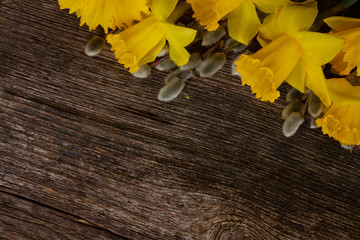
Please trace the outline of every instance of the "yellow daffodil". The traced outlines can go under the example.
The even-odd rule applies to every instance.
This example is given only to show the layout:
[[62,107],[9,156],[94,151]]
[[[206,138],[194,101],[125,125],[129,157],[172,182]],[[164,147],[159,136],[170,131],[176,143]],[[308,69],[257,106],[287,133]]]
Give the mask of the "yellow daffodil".
[[261,24],[257,14],[255,6],[261,10],[267,13],[273,12],[274,10],[290,1],[288,0],[187,0],[187,2],[191,4],[194,13],[193,17],[200,21],[200,24],[205,26],[208,31],[214,31],[219,27],[218,21],[227,15],[228,25],[229,36],[238,41],[247,45],[249,42],[257,33]]
[[151,0],[149,3],[152,15],[144,20],[136,24],[117,34],[110,34],[107,36],[107,40],[112,46],[112,48],[119,63],[123,64],[132,73],[138,70],[141,65],[154,61],[157,55],[164,46],[167,40],[169,44],[169,54],[171,59],[179,66],[186,64],[188,62],[190,55],[185,48],[185,47],[193,41],[196,35],[196,31],[185,27],[176,26],[170,23],[166,22],[166,20],[172,12],[177,4],[177,0]]
[[351,145],[360,145],[360,139],[360,86],[352,86],[345,78],[340,78],[336,79],[327,79],[327,87],[333,103],[333,105],[325,111],[325,115],[316,121],[317,125],[321,127],[324,134],[326,134],[344,144]]
[[147,4],[147,0],[134,0],[130,1],[126,0],[58,0],[61,9],[70,9],[69,12],[70,14],[76,12],[77,16],[81,18],[80,24],[81,26],[86,23],[89,27],[90,31],[94,29],[100,24],[104,29],[105,33],[108,33],[108,28],[115,29],[116,27],[120,28],[124,26],[130,26],[134,24],[134,20],[138,21],[142,19],[142,12],[147,13],[149,10]]
[[326,87],[328,90],[331,99],[333,104],[334,105],[338,106],[343,105],[349,105],[360,104],[360,86],[354,86],[350,83],[344,78],[332,78],[334,79],[330,79],[326,80]]
[[351,145],[359,145],[360,143],[360,108],[360,104],[355,105],[331,106],[326,112],[324,116],[316,121],[318,126],[322,127],[322,133],[326,134],[344,144]]
[[332,34],[336,36],[345,40],[343,47],[340,53],[331,61],[332,67],[338,75],[345,75],[349,74],[351,70],[357,66],[357,75],[360,76],[360,19],[345,17],[335,16],[337,17],[331,17],[324,20],[326,24],[330,26],[333,30]]
[[280,94],[277,89],[281,84],[285,80],[294,87],[303,92],[308,88],[310,89],[321,99],[325,106],[330,106],[331,100],[326,88],[326,81],[322,70],[321,65],[328,63],[340,50],[344,41],[331,35],[312,32],[306,32],[311,26],[317,15],[317,6],[315,1],[311,0],[301,3],[290,3],[284,6],[280,9],[266,18],[260,30],[260,42],[264,47],[254,54],[250,56],[244,55],[240,56],[236,63],[236,69],[242,77],[242,83],[251,86],[253,93],[256,93],[256,97],[264,101],[268,101],[273,102]]

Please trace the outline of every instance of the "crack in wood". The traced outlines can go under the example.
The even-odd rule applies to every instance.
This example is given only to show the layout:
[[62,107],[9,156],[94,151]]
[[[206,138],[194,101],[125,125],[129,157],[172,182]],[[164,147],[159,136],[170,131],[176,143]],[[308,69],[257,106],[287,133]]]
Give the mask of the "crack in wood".
[[93,223],[81,217],[68,212],[62,210],[40,202],[33,199],[30,199],[12,192],[5,191],[6,187],[1,186],[0,193],[6,194],[11,196],[40,206],[57,212],[64,214],[73,218],[75,219],[69,219],[69,220],[77,222],[97,229],[111,234],[115,237],[119,238],[123,240],[130,240],[130,239],[120,235],[108,229]]

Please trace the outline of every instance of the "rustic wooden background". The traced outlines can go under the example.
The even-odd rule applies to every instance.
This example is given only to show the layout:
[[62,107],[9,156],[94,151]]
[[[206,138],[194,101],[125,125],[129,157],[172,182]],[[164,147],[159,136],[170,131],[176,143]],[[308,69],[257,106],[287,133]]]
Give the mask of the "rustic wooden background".
[[[160,103],[156,98],[166,73],[154,71],[148,79],[136,79],[119,65],[108,47],[98,57],[90,58],[83,53],[83,45],[95,34],[80,26],[76,17],[58,9],[57,0],[2,0],[0,6],[0,239],[253,239],[360,239],[360,152],[351,153],[341,148],[337,142],[321,134],[320,129],[310,130],[308,118],[295,137],[284,138],[281,131],[281,109],[285,106],[284,95],[274,104],[264,103],[254,98],[247,87],[242,87],[239,80],[229,74],[233,54],[222,71],[211,78],[194,77],[187,82],[184,93],[190,96],[189,100],[182,94],[174,102]],[[285,94],[286,86],[281,89]]]

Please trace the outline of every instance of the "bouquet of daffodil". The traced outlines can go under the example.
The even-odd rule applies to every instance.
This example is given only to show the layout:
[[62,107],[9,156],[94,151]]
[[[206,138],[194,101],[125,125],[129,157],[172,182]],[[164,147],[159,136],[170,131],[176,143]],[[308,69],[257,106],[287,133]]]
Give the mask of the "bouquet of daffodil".
[[[233,64],[233,75],[239,76],[243,85],[249,85],[256,97],[263,101],[273,102],[281,95],[277,88],[285,81],[294,88],[288,92],[286,98],[289,103],[283,111],[282,116],[284,120],[283,132],[286,137],[292,136],[303,122],[306,111],[310,114],[313,128],[322,126],[322,132],[337,140],[343,145],[353,149],[360,145],[360,85],[360,33],[360,19],[341,16],[334,16],[354,4],[357,0],[346,0],[319,15],[316,0],[299,1],[281,0],[189,0],[185,1],[169,0],[59,0],[60,9],[70,9],[69,13],[75,13],[80,19],[80,25],[86,24],[91,31],[100,25],[104,30],[104,36],[96,36],[86,44],[85,52],[90,56],[98,54],[105,45],[105,39],[110,45],[119,63],[124,65],[135,77],[145,78],[149,76],[152,67],[162,71],[168,71],[176,67],[165,79],[165,86],[159,91],[158,100],[169,101],[177,97],[183,89],[186,80],[192,77],[194,71],[198,71],[201,77],[208,77],[216,73],[226,63],[228,51],[234,51],[240,54]],[[185,47],[198,42],[209,49],[203,53],[189,53]],[[262,47],[254,53],[246,49],[252,41],[257,41]],[[193,21],[179,21],[182,17],[192,10]],[[316,32],[321,28],[328,29],[326,33]]]

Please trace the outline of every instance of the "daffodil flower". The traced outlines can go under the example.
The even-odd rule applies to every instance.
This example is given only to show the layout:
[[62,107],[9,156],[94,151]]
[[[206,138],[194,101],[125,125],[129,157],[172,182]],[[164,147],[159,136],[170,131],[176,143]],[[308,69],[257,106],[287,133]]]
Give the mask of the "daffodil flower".
[[325,112],[324,116],[316,121],[317,125],[321,127],[324,134],[326,134],[344,144],[351,145],[360,145],[360,139],[360,86],[353,86],[344,78],[340,78],[336,79],[327,79],[327,87],[333,103]]
[[332,105],[340,106],[343,105],[353,105],[360,104],[360,86],[353,86],[347,79],[343,78],[334,78],[330,79],[327,79],[326,83],[329,94],[332,101]]
[[301,3],[290,3],[284,6],[280,9],[267,17],[260,29],[258,40],[264,47],[254,54],[250,56],[244,55],[240,56],[236,63],[236,69],[242,77],[242,83],[251,86],[253,92],[260,100],[273,102],[280,94],[277,89],[285,80],[294,87],[303,93],[308,87],[321,99],[325,106],[331,106],[331,100],[326,88],[326,80],[322,70],[321,65],[328,63],[341,49],[343,40],[333,36],[325,34],[312,32],[307,31],[311,26],[317,15],[317,5],[315,1],[311,0]]
[[249,42],[257,33],[261,24],[256,11],[256,7],[261,10],[267,13],[270,13],[290,1],[288,0],[187,0],[191,5],[194,12],[193,17],[200,21],[200,24],[205,26],[208,31],[214,31],[219,27],[218,21],[227,15],[228,25],[228,30],[230,37],[244,44],[248,45]]
[[360,76],[360,19],[345,17],[335,16],[337,17],[331,17],[324,20],[326,24],[330,26],[333,30],[332,33],[336,36],[345,40],[344,44],[341,51],[330,63],[337,74],[341,75],[345,75],[349,74],[351,70],[357,66],[357,75]]
[[142,18],[142,13],[148,13],[149,9],[147,5],[147,0],[134,0],[130,1],[126,0],[58,0],[61,9],[70,9],[69,12],[70,14],[76,12],[77,16],[81,18],[80,22],[80,26],[86,23],[91,31],[100,25],[104,28],[105,33],[107,33],[109,28],[113,29],[118,28],[125,26],[129,26],[133,25],[134,21],[140,21]]
[[185,27],[182,27],[166,22],[166,20],[172,12],[176,6],[178,0],[151,0],[149,4],[152,14],[151,16],[117,34],[110,34],[107,36],[107,40],[112,46],[112,48],[119,63],[124,64],[125,68],[131,68],[128,70],[132,73],[137,71],[141,65],[154,61],[157,55],[166,43],[167,40],[169,44],[169,54],[171,59],[179,66],[186,64],[188,62],[190,55],[185,48],[185,47],[193,41],[196,35],[196,31]]
[[324,116],[320,119],[316,120],[316,124],[320,127],[322,127],[323,134],[326,134],[344,144],[351,145],[360,145],[360,120],[359,122],[360,114],[360,104],[355,105],[331,106],[326,112]]

